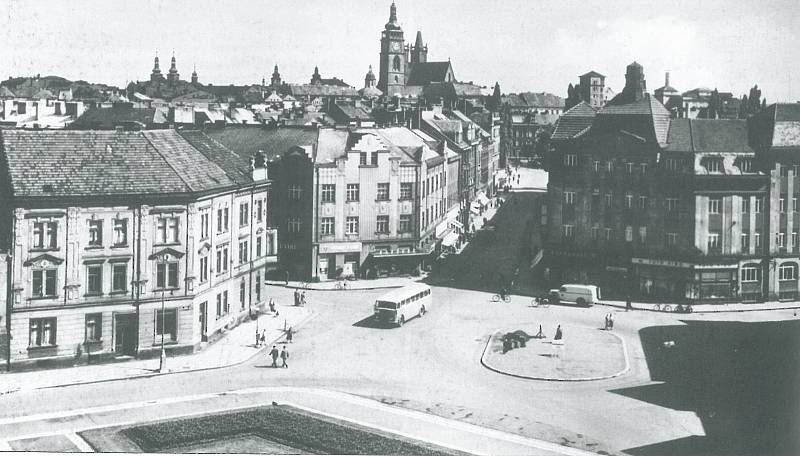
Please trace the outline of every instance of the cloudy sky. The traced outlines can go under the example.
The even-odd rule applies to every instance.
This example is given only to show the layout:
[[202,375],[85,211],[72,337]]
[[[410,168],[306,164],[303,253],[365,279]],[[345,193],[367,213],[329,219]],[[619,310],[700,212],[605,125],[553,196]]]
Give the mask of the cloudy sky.
[[[429,46],[429,60],[452,60],[457,79],[490,85],[499,80],[503,91],[548,91],[565,97],[567,84],[591,69],[607,75],[607,84],[618,92],[624,84],[625,65],[635,60],[644,65],[649,91],[663,85],[665,70],[671,73],[671,85],[682,91],[698,87],[714,87],[740,95],[757,82],[768,101],[800,101],[800,7],[795,0],[625,0],[479,0],[397,0],[399,20],[410,42],[419,28]],[[174,50],[182,77],[188,79],[195,64],[202,82],[245,84],[268,78],[277,62],[285,81],[306,83],[317,64],[323,77],[337,76],[360,88],[369,65],[378,66],[380,32],[388,18],[390,0],[255,0],[54,1],[0,0],[0,78],[22,75],[49,74],[122,86],[128,80],[147,80],[157,49],[164,71]]]

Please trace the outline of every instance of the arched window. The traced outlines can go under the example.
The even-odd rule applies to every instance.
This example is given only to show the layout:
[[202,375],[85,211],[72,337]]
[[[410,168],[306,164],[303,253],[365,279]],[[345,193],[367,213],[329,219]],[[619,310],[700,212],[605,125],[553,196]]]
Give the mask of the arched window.
[[395,83],[399,82],[399,78],[396,74],[394,77],[394,81]]
[[401,67],[400,69],[401,64],[399,56],[395,56],[393,60],[393,70],[398,71],[400,71]]
[[759,282],[761,279],[761,269],[760,265],[753,263],[749,263],[741,266],[741,282]]

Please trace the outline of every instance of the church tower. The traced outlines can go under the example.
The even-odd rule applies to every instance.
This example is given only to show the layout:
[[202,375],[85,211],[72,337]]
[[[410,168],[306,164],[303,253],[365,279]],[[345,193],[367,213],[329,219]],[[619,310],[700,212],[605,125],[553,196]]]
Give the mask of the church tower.
[[417,31],[415,43],[411,48],[410,53],[410,60],[411,64],[420,63],[427,63],[427,57],[428,47],[425,45],[423,43],[421,31]]
[[176,60],[174,54],[173,55],[171,59],[171,65],[167,78],[169,84],[173,84],[179,81],[179,74],[176,65]]
[[277,64],[274,66],[274,70],[271,77],[271,85],[269,85],[273,88],[277,88],[281,86],[281,76],[278,69],[278,65]]
[[376,78],[373,72],[372,66],[370,64],[369,66],[369,70],[365,77],[364,89],[365,88],[375,88],[376,86]]
[[159,82],[162,78],[162,76],[159,65],[159,59],[157,53],[154,60],[154,66],[150,76],[150,81],[156,83],[154,82]]
[[381,36],[381,46],[379,76],[378,88],[386,94],[390,96],[394,95],[405,87],[406,80],[407,56],[405,46],[403,31],[398,23],[395,3],[393,2],[390,7],[390,17]]
[[198,75],[196,71],[196,66],[195,64],[191,77],[191,82],[193,85],[197,85],[198,83]]

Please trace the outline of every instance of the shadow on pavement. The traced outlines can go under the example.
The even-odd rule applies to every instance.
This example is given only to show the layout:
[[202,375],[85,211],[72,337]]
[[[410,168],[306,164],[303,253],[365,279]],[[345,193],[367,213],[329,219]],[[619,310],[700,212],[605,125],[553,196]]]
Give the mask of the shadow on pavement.
[[378,329],[388,329],[395,328],[396,325],[384,322],[377,321],[372,314],[371,315],[353,324],[352,326],[357,327],[369,328]]
[[640,337],[652,380],[665,383],[613,390],[615,393],[675,410],[695,412],[702,422],[706,436],[693,436],[625,450],[627,454],[652,456],[661,455],[800,455],[800,334],[800,321],[750,322],[731,322],[690,320],[684,325],[650,327],[640,330]]

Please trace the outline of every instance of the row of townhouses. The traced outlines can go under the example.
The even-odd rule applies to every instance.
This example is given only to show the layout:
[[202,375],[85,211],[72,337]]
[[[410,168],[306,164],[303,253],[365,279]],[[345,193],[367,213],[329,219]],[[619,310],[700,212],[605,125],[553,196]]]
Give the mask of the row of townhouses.
[[670,112],[654,97],[646,93],[642,66],[634,62],[627,69],[625,89],[599,110],[582,101],[561,116],[552,135],[552,147],[545,163],[550,175],[546,207],[541,209],[546,227],[542,271],[551,282],[577,281],[601,284],[605,297],[632,296],[636,299],[710,303],[797,299],[800,262],[800,216],[798,212],[798,172],[800,168],[800,104],[777,104],[746,120],[698,119],[671,119]]

